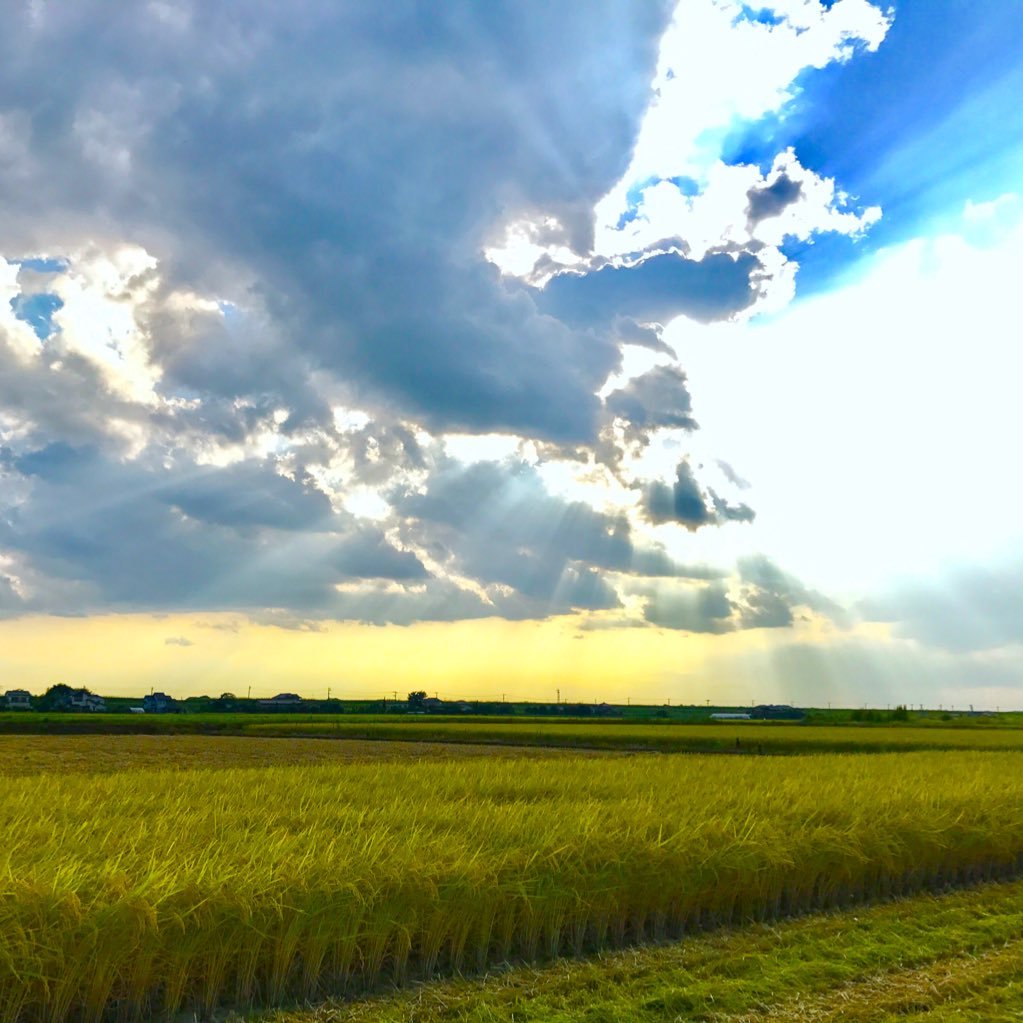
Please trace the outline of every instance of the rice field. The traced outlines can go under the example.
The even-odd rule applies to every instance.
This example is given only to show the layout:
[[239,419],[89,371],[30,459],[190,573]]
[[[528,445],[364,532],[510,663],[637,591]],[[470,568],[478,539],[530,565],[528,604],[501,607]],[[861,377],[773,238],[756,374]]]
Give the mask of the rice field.
[[1023,728],[978,726],[974,727],[819,725],[736,721],[725,723],[639,723],[616,721],[561,721],[545,719],[514,721],[403,717],[395,721],[339,719],[328,722],[261,722],[246,727],[246,734],[322,736],[369,739],[511,744],[599,749],[649,750],[662,752],[795,753],[844,752],[893,752],[911,750],[1023,750]]
[[528,755],[556,757],[569,755],[558,749],[528,750],[490,745],[366,740],[330,742],[323,739],[179,735],[0,735],[0,778],[47,773],[107,773],[120,771],[217,769],[271,766],[360,763],[384,761],[453,759],[480,756],[510,757]]
[[494,971],[482,978],[446,980],[349,1002],[330,1000],[313,1008],[278,1011],[259,1016],[258,1023],[536,1023],[584,1020],[590,1023],[680,1023],[687,1020],[720,1023],[888,1023],[909,1019],[925,1023],[1017,1023],[1023,1016],[1023,881],[979,886],[938,896],[922,895],[868,907],[691,936],[682,941],[601,953],[595,956]]
[[1023,861],[1023,783],[1017,755],[1002,753],[912,753],[876,756],[497,759],[272,766],[244,769],[47,774],[8,779],[0,803],[0,1019],[6,1021],[130,1019],[231,1006],[270,1005],[513,960],[535,960],[810,910],[846,906],[876,897],[1015,872]]

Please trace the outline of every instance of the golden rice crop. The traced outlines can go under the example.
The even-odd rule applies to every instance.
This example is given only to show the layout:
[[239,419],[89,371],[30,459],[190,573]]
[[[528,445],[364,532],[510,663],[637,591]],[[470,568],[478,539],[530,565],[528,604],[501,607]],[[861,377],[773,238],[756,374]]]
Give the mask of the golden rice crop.
[[1023,854],[1023,780],[1014,754],[954,753],[799,758],[665,758],[463,761],[28,777],[6,781],[0,802],[0,1020],[65,1021],[147,1017],[162,1012],[272,1002],[520,957],[533,958],[821,906],[1016,869]]
[[0,778],[51,772],[108,772],[133,770],[247,767],[427,759],[474,756],[569,755],[558,749],[524,751],[520,748],[465,744],[364,740],[334,742],[321,739],[189,735],[0,735]]
[[514,721],[432,720],[428,717],[406,717],[394,721],[336,720],[329,722],[265,722],[243,726],[248,734],[302,735],[391,740],[414,739],[447,742],[485,742],[572,746],[605,749],[646,749],[663,751],[796,752],[871,752],[907,750],[1004,749],[1023,750],[1023,728],[980,726],[973,727],[820,725],[746,722],[712,723],[670,723],[607,721],[570,722],[540,719]]

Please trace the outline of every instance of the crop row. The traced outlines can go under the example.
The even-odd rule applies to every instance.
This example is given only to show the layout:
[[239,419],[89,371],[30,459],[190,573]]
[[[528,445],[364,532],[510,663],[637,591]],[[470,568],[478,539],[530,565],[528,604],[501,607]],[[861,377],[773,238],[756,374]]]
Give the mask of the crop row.
[[641,749],[665,752],[797,753],[816,752],[894,752],[908,750],[1002,749],[1023,751],[1023,729],[890,726],[885,727],[837,726],[744,722],[698,724],[603,721],[569,722],[538,719],[523,721],[432,719],[428,717],[408,717],[390,721],[337,718],[332,721],[263,722],[245,726],[246,734],[477,743],[482,742],[606,749]]
[[1023,784],[1015,754],[953,753],[786,759],[676,758],[517,760],[303,767],[22,778],[0,795],[0,1019],[60,1022],[104,1017],[145,1018],[181,1010],[272,1003],[517,958],[530,959],[826,906],[937,884],[1015,871],[1023,853]]
[[0,777],[16,777],[45,773],[115,772],[129,770],[188,769],[214,769],[432,759],[450,759],[473,756],[529,756],[562,757],[576,755],[559,749],[527,749],[489,745],[368,740],[326,742],[319,739],[295,737],[164,735],[0,735]]

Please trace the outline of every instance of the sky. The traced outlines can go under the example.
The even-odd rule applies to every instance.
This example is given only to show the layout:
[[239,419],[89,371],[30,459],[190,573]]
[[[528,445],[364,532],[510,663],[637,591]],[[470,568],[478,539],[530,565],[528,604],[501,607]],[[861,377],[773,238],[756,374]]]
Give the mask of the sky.
[[0,689],[70,683],[108,694],[250,692],[374,698],[424,688],[443,697],[739,704],[1023,708],[1023,525],[1018,477],[1019,268],[1023,263],[1023,4],[1001,0],[677,0],[484,3],[156,0],[131,5],[15,0],[0,36]]

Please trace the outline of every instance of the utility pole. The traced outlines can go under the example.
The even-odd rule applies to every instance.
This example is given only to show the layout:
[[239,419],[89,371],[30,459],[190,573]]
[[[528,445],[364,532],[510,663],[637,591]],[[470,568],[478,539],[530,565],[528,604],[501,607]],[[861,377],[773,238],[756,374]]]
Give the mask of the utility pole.
[[331,688],[329,685],[328,688],[327,696],[328,702],[331,698]]
[[560,704],[560,689],[559,687],[556,691],[557,695],[557,703]]

